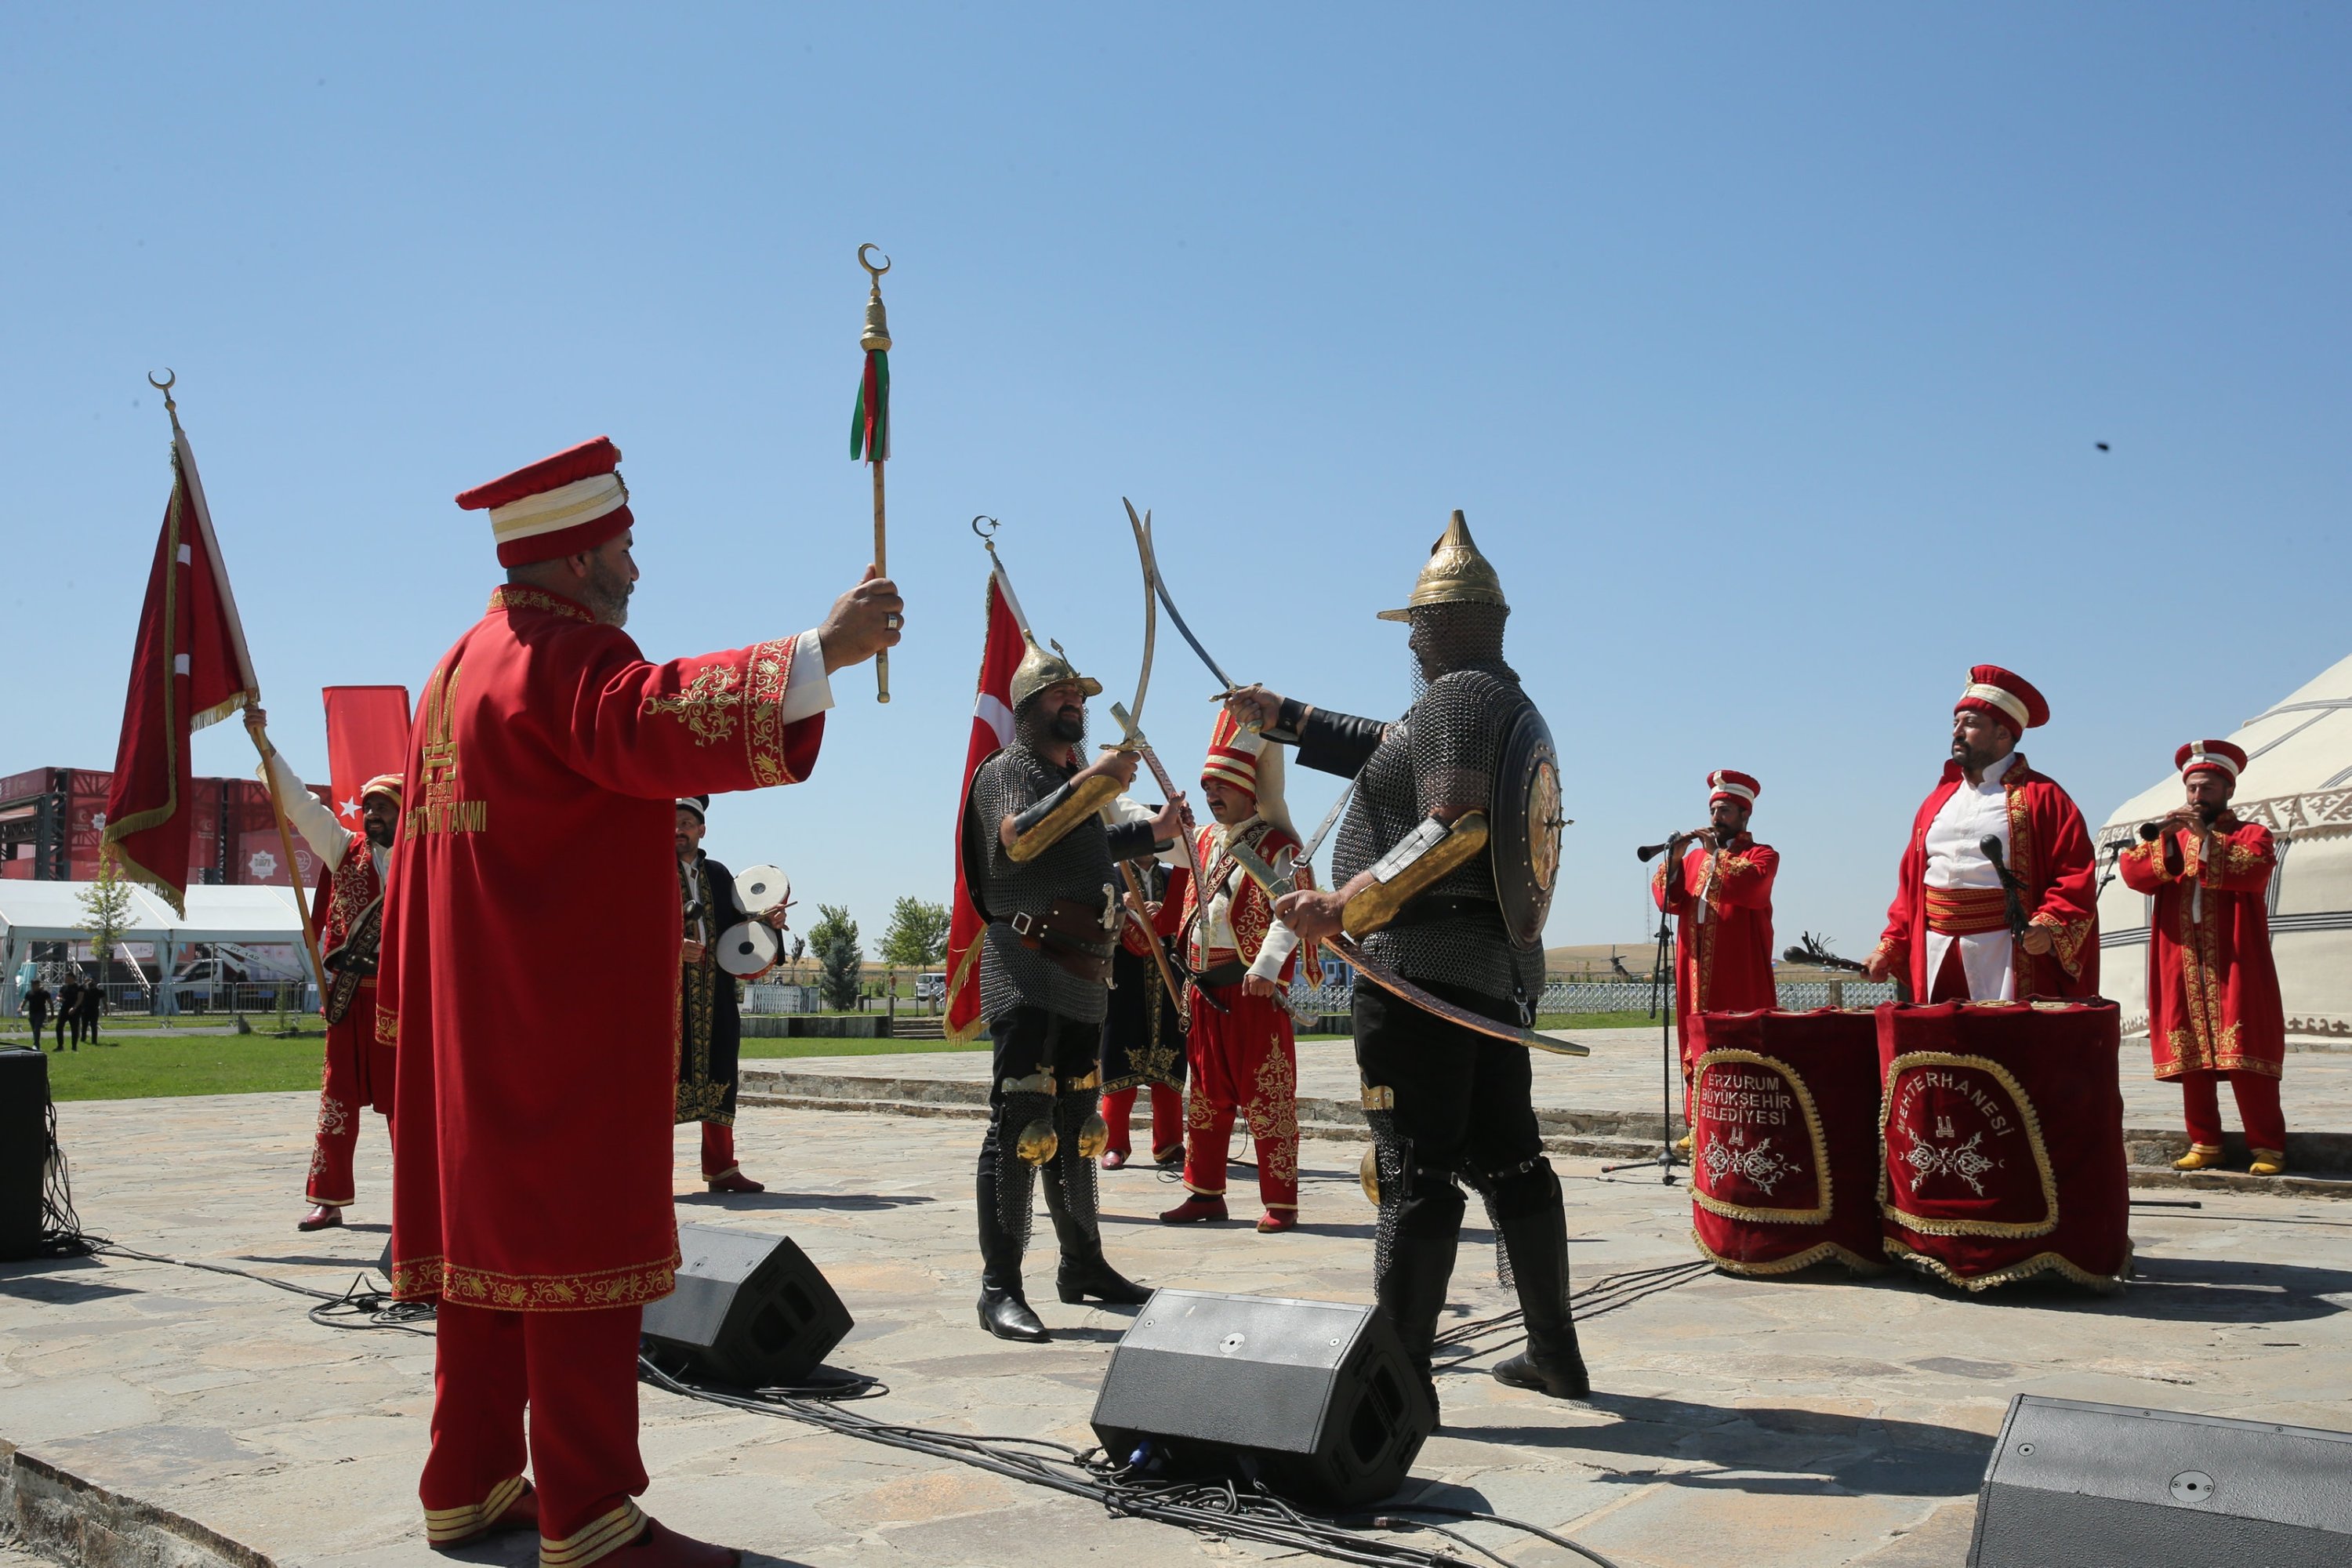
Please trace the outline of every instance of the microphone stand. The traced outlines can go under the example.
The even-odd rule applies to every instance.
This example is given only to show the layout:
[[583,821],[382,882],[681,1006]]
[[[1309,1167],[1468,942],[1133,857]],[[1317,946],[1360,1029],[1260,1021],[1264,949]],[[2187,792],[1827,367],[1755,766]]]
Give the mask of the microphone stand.
[[[1669,911],[1662,906],[1653,966],[1650,1011],[1661,1020],[1662,1078],[1661,1147],[1654,1158],[1603,1166],[1601,1174],[1655,1165],[1660,1173],[1660,1184],[1675,1185],[1675,1166],[1690,1163],[1676,1156],[1673,1133],[1673,1087],[1678,1058],[1674,1035],[1675,1010],[1673,1005],[1673,926]],[[1671,854],[1664,874],[1670,879],[1682,875],[1679,855]],[[1663,848],[1675,848],[1671,837]]]

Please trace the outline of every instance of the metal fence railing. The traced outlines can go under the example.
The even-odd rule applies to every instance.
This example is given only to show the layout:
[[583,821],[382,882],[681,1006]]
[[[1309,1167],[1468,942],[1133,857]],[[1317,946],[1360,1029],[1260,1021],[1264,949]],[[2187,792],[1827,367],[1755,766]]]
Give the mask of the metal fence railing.
[[[1648,982],[1580,982],[1556,981],[1546,984],[1537,1008],[1542,1015],[1582,1015],[1646,1013],[1652,1005],[1652,987]],[[1788,1011],[1810,1010],[1828,1006],[1867,1007],[1895,999],[1892,983],[1872,983],[1859,979],[1787,982],[1778,984],[1778,1006]],[[1295,980],[1289,995],[1294,1010],[1305,1013],[1344,1013],[1350,1007],[1350,989],[1344,980],[1328,980],[1318,988]],[[1673,1006],[1673,986],[1666,987],[1666,1006]]]

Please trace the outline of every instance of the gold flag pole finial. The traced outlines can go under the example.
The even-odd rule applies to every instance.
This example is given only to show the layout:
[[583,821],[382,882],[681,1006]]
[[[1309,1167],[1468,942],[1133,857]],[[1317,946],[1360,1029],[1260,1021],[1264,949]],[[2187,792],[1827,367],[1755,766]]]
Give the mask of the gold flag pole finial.
[[[868,357],[853,437],[853,458],[862,454],[871,468],[874,538],[873,562],[877,575],[887,577],[884,469],[888,452],[888,384],[887,354],[892,344],[879,287],[879,279],[890,269],[891,258],[884,254],[878,268],[868,258],[868,252],[878,252],[878,247],[869,242],[857,247],[857,263],[869,274],[870,285],[859,345]],[[875,656],[878,702],[889,702],[888,651],[886,647]]]
[[163,380],[158,382],[152,372],[148,374],[147,379],[151,386],[163,394],[164,405],[175,432],[179,427],[176,413],[176,403],[172,395],[172,390],[177,382],[175,373],[169,367],[165,368]]

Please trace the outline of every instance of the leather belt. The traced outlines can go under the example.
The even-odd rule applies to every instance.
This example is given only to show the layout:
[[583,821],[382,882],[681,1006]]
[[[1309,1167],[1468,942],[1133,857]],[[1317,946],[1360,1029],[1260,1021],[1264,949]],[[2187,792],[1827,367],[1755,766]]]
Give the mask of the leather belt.
[[1241,984],[1248,974],[1247,967],[1236,959],[1213,964],[1194,975],[1195,984],[1207,986],[1229,986]]
[[1024,946],[1040,952],[1059,967],[1082,979],[1107,984],[1111,979],[1116,937],[1102,927],[1101,907],[1079,899],[1056,899],[1045,911],[1017,911],[1003,922]]

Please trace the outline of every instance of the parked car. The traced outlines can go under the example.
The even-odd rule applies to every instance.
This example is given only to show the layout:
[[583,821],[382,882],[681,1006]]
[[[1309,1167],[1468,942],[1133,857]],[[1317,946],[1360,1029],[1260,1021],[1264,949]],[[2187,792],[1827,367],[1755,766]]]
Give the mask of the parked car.
[[945,995],[947,977],[944,972],[930,972],[918,974],[915,978],[914,995],[916,1000],[926,1003],[941,1001]]

